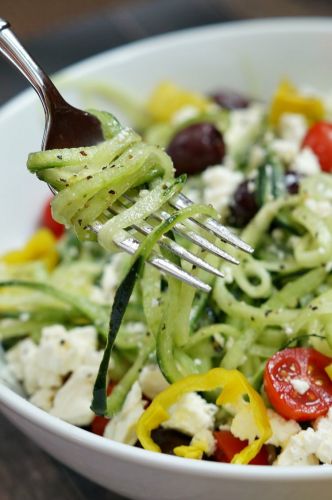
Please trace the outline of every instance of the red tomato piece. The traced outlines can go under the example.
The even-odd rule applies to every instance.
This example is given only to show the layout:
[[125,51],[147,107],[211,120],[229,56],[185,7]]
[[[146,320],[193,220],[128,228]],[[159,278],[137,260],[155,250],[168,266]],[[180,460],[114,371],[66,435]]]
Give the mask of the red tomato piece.
[[65,230],[64,226],[53,219],[51,209],[50,203],[52,199],[53,198],[50,198],[45,205],[42,215],[41,222],[41,226],[44,227],[48,228],[57,238],[60,238],[63,234]]
[[[268,397],[272,405],[279,414],[289,419],[294,419],[298,421],[306,421],[314,419],[327,413],[332,404],[332,383],[325,371],[325,367],[332,363],[332,359],[318,352],[311,348],[299,347],[301,348],[289,348],[279,352],[272,356],[266,365],[264,375],[264,386]],[[302,394],[294,389],[294,379],[298,379],[307,382],[309,388]]]
[[110,420],[107,418],[100,416],[95,416],[91,424],[91,429],[92,433],[102,436],[104,435],[104,432],[107,425]]
[[325,122],[321,121],[313,125],[308,131],[302,143],[302,147],[309,147],[315,154],[318,158],[322,170],[326,172],[332,172],[332,123]]
[[[95,416],[91,424],[91,429],[92,433],[102,436],[103,436],[106,427],[110,420],[111,419],[101,416]],[[107,395],[110,395],[112,391],[116,384],[113,382],[109,382],[107,390]]]
[[[223,462],[230,463],[235,454],[239,453],[243,449],[248,445],[248,441],[243,441],[234,436],[230,431],[224,430],[214,432],[214,436],[216,441],[216,450],[214,456],[215,460],[219,462]],[[269,465],[267,448],[263,446],[258,454],[251,460],[250,465]]]

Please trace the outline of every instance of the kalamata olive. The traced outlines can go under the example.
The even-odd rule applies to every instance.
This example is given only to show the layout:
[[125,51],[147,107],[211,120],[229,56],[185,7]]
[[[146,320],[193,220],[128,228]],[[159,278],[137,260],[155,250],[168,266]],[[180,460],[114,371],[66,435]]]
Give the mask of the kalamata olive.
[[244,227],[254,216],[258,210],[258,206],[256,201],[255,192],[255,181],[251,180],[246,180],[239,184],[234,194],[233,201],[229,208],[230,208],[229,223],[230,224],[235,227]]
[[292,171],[288,171],[285,175],[285,182],[288,193],[292,194],[296,194],[299,192],[299,188],[300,176],[297,172]]
[[202,172],[206,167],[220,163],[224,157],[225,151],[225,146],[222,134],[219,131],[212,123],[196,123],[181,130],[173,137],[167,149],[167,153],[172,157],[177,174],[181,174],[186,173],[192,175]]
[[184,445],[188,446],[190,443],[190,438],[180,432],[176,431],[172,429],[167,429],[159,428],[152,431],[152,437],[154,441],[158,444],[164,454],[173,454],[173,448]]
[[[244,180],[237,188],[234,194],[232,202],[230,206],[229,224],[235,227],[243,227],[248,224],[257,212],[259,207],[256,200],[255,187],[255,180]],[[288,171],[285,175],[285,183],[288,194],[297,194],[299,190],[300,175],[293,171]]]
[[219,105],[224,108],[230,110],[247,108],[250,104],[251,100],[249,98],[242,95],[234,91],[230,90],[221,90],[216,92],[211,95],[212,99]]

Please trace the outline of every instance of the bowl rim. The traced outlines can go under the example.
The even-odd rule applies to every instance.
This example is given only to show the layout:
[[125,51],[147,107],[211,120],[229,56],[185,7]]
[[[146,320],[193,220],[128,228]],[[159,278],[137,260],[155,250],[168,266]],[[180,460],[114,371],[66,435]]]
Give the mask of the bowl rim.
[[[143,466],[180,473],[193,474],[203,477],[230,479],[242,479],[249,481],[289,480],[295,482],[303,481],[304,476],[309,480],[332,480],[332,468],[317,466],[291,466],[265,467],[253,465],[248,466],[193,460],[151,452],[113,441],[89,432],[59,419],[38,408],[0,383],[0,406],[24,419],[50,433],[74,444],[79,444],[108,456],[121,459],[131,463],[138,463]],[[222,37],[247,36],[253,33],[290,33],[309,33],[324,31],[332,34],[332,18],[318,17],[280,17],[271,19],[245,20],[220,23],[163,34],[127,44],[114,49],[110,49],[76,63],[56,73],[55,77],[70,82],[78,79],[82,73],[106,66],[110,63],[132,59],[145,53],[157,51],[161,48],[175,46],[180,42],[188,43],[193,39]],[[8,117],[14,115],[37,98],[32,89],[27,89],[0,107],[0,125],[6,121]]]

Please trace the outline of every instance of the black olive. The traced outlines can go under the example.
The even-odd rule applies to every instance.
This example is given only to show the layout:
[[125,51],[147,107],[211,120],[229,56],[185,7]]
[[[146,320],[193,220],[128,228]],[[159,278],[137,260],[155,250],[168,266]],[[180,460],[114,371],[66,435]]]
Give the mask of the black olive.
[[256,201],[255,192],[255,181],[251,180],[246,180],[239,184],[234,194],[233,200],[230,206],[229,224],[235,227],[244,227],[254,216],[258,210],[258,206]]
[[[258,210],[258,206],[255,193],[255,181],[251,180],[244,180],[237,188],[234,194],[232,203],[229,208],[230,209],[229,220],[228,219],[229,224],[235,227],[243,227],[248,224],[257,212]],[[285,173],[285,182],[286,188],[289,194],[297,194],[299,190],[300,175],[292,170]]]
[[177,174],[181,174],[186,173],[192,175],[202,172],[206,167],[220,163],[225,155],[225,146],[222,134],[212,123],[196,123],[181,130],[173,137],[167,149],[167,153],[171,156]]
[[292,171],[288,171],[285,175],[285,182],[288,193],[293,194],[297,194],[299,191],[300,175],[296,172]]
[[242,95],[234,91],[230,90],[221,90],[216,92],[211,95],[212,99],[220,106],[228,110],[241,109],[246,108],[250,105],[251,101],[249,98]]
[[[175,430],[171,429],[164,429],[160,427],[152,431],[151,435],[153,440],[161,449],[163,454],[168,454],[173,455],[174,448],[183,445],[187,446],[190,444],[191,438]],[[136,443],[136,447],[141,448],[139,441]]]

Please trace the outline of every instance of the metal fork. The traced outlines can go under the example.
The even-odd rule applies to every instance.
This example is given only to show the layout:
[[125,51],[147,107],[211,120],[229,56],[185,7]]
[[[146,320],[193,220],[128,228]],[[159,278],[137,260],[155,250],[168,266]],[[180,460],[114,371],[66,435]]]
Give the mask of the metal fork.
[[[101,142],[103,138],[100,122],[97,118],[86,112],[73,107],[65,101],[47,75],[36,63],[24,48],[10,29],[10,23],[0,18],[0,51],[26,78],[38,94],[45,112],[45,126],[42,144],[42,150],[50,149],[91,146]],[[191,218],[188,223],[177,224],[174,229],[176,233],[189,240],[200,248],[237,265],[239,261],[213,243],[206,237],[202,235],[202,229],[208,233],[216,236],[221,240],[250,254],[253,249],[216,220],[208,217],[199,216],[195,218]],[[211,287],[195,276],[160,255],[153,253],[149,259],[149,263],[161,271],[169,274],[205,292],[209,292]],[[222,277],[222,272],[168,237],[164,235],[159,241],[159,245],[167,249],[182,259],[217,276]],[[121,241],[115,242],[119,248],[130,254],[134,254],[138,248],[140,244],[137,234],[148,235],[154,228],[151,220],[127,229],[128,237]],[[182,209],[194,203],[184,195],[179,193],[159,213],[154,214],[150,218],[160,221],[167,219],[170,215],[167,209]],[[115,215],[133,204],[136,200],[124,195],[117,203],[115,207],[109,209],[109,215]],[[98,233],[102,225],[97,221],[89,227],[94,232]],[[200,234],[194,230],[195,225],[200,228]],[[191,224],[192,228],[187,225]]]

